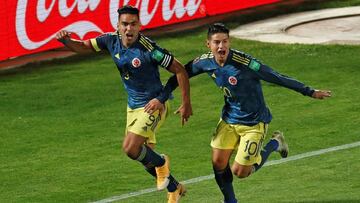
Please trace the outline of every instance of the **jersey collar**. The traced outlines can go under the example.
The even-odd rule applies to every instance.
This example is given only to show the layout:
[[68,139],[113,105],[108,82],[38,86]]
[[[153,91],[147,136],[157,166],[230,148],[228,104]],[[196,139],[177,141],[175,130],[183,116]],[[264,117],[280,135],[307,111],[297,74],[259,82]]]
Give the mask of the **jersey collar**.
[[223,66],[222,66],[219,64],[218,63],[215,58],[215,56],[213,57],[213,61],[217,66],[218,68],[222,68],[226,66],[230,61],[232,57],[233,53],[233,50],[231,49],[229,49],[229,53],[227,57]]
[[122,51],[126,51],[127,50],[138,46],[139,42],[139,40],[142,34],[139,32],[138,36],[135,42],[129,47],[125,47],[122,43],[121,35],[117,30],[118,38],[118,43]]

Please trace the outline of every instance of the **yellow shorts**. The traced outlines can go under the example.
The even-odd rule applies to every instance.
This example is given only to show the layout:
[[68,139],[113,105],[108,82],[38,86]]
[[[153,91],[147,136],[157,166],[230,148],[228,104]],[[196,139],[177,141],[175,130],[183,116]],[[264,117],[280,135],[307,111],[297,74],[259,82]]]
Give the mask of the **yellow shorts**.
[[126,126],[125,133],[130,132],[131,132],[144,137],[147,138],[146,144],[147,143],[151,143],[155,144],[156,143],[156,139],[155,134],[156,132],[164,122],[169,110],[169,101],[165,102],[165,110],[163,111],[161,115],[160,115],[158,110],[154,112],[151,114],[144,112],[144,107],[135,109],[127,108],[127,122]]
[[248,126],[239,124],[228,124],[221,119],[220,120],[215,131],[213,138],[211,142],[211,147],[218,149],[237,149],[237,153],[235,157],[235,161],[240,164],[246,166],[255,164],[255,163],[259,164],[261,161],[260,151],[267,132],[267,125],[261,122],[256,125],[252,126]]

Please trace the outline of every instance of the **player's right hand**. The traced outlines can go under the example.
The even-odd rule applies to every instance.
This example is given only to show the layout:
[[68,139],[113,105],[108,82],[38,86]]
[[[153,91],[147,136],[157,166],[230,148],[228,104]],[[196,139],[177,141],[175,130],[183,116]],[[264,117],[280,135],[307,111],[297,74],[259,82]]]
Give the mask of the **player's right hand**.
[[161,103],[158,99],[155,98],[151,100],[144,106],[144,111],[147,113],[152,114],[156,111],[159,110],[159,114],[161,115],[164,110],[165,112],[165,105]]
[[71,33],[65,30],[63,30],[59,31],[56,35],[56,39],[61,42],[63,43],[70,39],[70,37]]

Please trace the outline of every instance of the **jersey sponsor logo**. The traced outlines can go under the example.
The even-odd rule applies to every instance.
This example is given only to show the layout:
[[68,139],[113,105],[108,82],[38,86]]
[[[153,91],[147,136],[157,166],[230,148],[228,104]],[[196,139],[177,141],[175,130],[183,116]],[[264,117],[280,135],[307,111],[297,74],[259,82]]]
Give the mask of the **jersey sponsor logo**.
[[164,57],[164,53],[163,53],[158,50],[154,50],[152,53],[152,57],[158,62],[162,62],[161,61]]
[[231,75],[228,79],[228,82],[232,85],[236,85],[237,84],[237,80],[236,77],[232,76]]
[[249,65],[249,69],[250,68],[255,71],[259,71],[261,65],[260,64],[260,63],[254,60],[252,60]]
[[132,65],[135,69],[136,68],[140,67],[141,63],[140,59],[136,58],[135,57],[132,61]]

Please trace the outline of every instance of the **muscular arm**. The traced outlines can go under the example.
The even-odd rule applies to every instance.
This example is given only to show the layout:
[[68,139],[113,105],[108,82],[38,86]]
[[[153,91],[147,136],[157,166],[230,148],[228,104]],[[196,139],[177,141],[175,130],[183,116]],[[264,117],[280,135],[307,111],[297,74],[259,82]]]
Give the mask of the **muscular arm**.
[[182,124],[184,124],[192,114],[192,109],[190,99],[190,90],[189,79],[184,67],[184,66],[175,59],[174,59],[171,65],[168,69],[171,72],[175,74],[177,81],[178,84],[181,90],[182,98],[182,104],[176,112],[176,113],[180,113],[182,118]]
[[90,40],[86,40],[82,41],[83,40],[77,40],[70,38],[70,33],[66,31],[62,30],[56,34],[56,39],[61,42],[72,51],[78,53],[90,53],[94,51],[90,42]]

